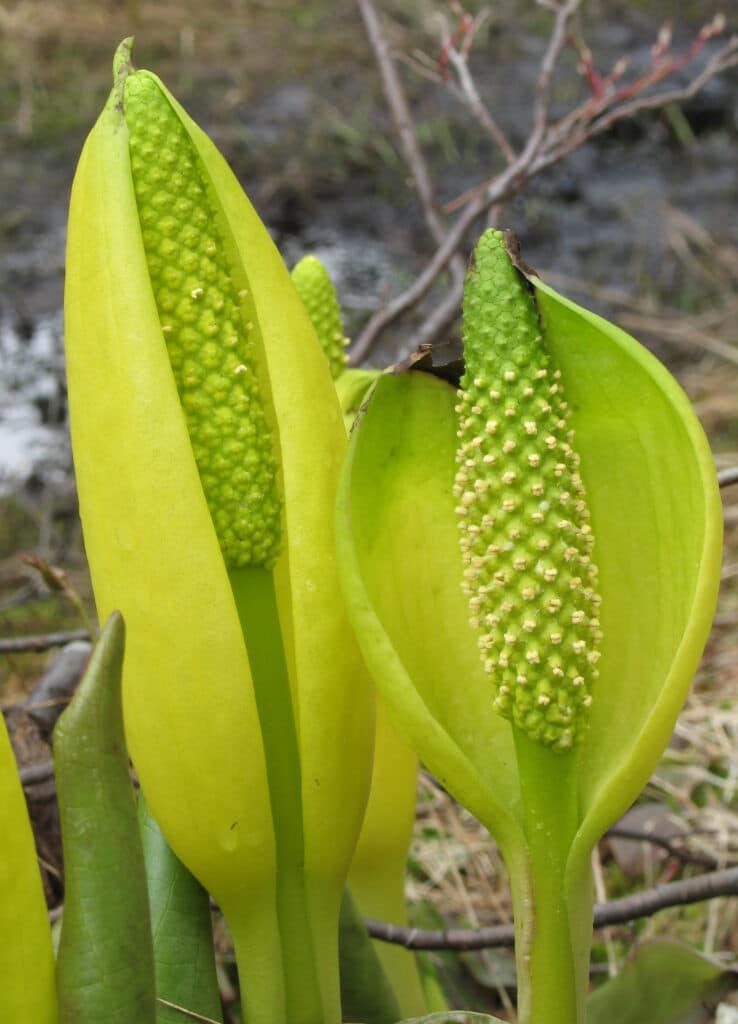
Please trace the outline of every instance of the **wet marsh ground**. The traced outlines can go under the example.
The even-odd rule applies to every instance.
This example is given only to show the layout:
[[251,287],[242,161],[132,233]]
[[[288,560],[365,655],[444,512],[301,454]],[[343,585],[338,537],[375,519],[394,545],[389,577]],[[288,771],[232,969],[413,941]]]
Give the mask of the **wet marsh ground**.
[[[109,89],[112,52],[121,38],[134,33],[138,65],[154,69],[225,152],[291,265],[308,250],[320,254],[334,275],[352,335],[389,292],[407,285],[432,251],[390,125],[373,62],[353,3],[231,0],[208,10],[193,2],[66,3],[25,0],[4,12],[0,32],[0,637],[79,627],[78,613],[17,556],[33,550],[64,568],[88,605],[90,598],[67,445],[61,314],[66,209],[75,160]],[[586,147],[536,181],[501,213],[522,239],[525,258],[561,291],[610,317],[655,349],[684,385],[707,431],[720,469],[738,464],[738,75],[717,80],[684,108],[647,115]],[[726,546],[724,577],[715,629],[675,738],[644,798],[665,818],[686,824],[690,845],[733,865],[738,855],[738,487],[725,488]],[[472,925],[507,921],[510,914],[504,871],[494,845],[476,823],[424,778],[408,890],[419,925],[439,919]],[[548,17],[530,4],[497,4],[472,62],[481,89],[514,142],[522,139]],[[422,143],[437,177],[439,197],[446,202],[480,179],[495,155],[446,91],[403,70]],[[662,17],[674,16],[677,43],[687,43],[714,11],[703,4],[601,2],[586,4],[582,29],[604,67],[626,51],[644,63]],[[738,949],[736,899],[721,899],[601,933],[594,951],[605,972],[618,968],[634,941],[656,934],[673,934],[712,954]],[[696,870],[645,844],[604,843],[598,870],[602,894],[612,897]],[[462,1001],[500,1012],[510,1003],[511,959],[502,951],[439,959],[449,987]],[[398,48],[438,53],[433,16],[443,3],[393,1],[380,5],[391,17],[390,35]],[[4,707],[21,702],[49,661],[50,654],[0,655],[0,690]],[[60,895],[58,845],[53,840],[54,816],[45,803],[39,824],[49,900]],[[385,337],[370,358],[378,366],[412,349],[412,321]],[[24,765],[48,757],[48,750],[16,711],[16,739]],[[556,83],[555,102],[565,109],[583,90],[570,54]]]

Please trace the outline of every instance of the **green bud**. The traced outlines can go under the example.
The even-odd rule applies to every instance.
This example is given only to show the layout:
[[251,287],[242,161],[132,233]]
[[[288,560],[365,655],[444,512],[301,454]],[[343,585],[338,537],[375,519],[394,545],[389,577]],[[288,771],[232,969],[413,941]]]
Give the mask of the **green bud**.
[[332,377],[335,381],[345,371],[347,364],[346,348],[349,342],[344,333],[340,308],[334,286],[326,269],[319,259],[312,255],[307,255],[300,260],[291,272],[292,280],[305,306],[329,365]]

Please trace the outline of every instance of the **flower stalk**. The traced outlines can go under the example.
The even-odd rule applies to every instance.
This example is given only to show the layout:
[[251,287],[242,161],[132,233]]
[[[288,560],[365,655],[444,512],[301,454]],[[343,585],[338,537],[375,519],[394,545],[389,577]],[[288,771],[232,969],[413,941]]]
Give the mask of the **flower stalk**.
[[[378,696],[376,710],[376,732],[371,786],[363,823],[352,861],[341,917],[341,964],[342,988],[353,991],[354,1015],[362,1017],[361,994],[367,1001],[363,1014],[368,1014],[378,995],[385,1014],[389,1012],[384,996],[385,988],[362,963],[363,945],[370,942],[361,923],[360,915],[404,925],[408,922],[404,890],[406,864],[415,818],[418,765],[417,754],[400,739],[390,722],[383,700]],[[378,376],[378,371],[348,370],[343,320],[335,288],[327,271],[316,256],[307,255],[298,262],[291,275],[315,329],[337,389],[347,430],[351,429],[358,406],[356,401]],[[413,952],[386,943],[374,942],[377,956],[401,1008],[392,1019],[416,1017],[426,1011],[426,1000]],[[355,950],[344,948],[349,940],[358,946]]]

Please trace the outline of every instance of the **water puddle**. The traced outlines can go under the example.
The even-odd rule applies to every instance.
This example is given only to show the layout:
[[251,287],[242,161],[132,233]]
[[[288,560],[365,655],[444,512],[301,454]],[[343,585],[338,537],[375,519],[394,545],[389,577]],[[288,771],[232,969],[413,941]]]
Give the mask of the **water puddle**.
[[61,314],[40,320],[29,329],[8,318],[0,319],[0,494],[7,493],[20,486],[42,481],[47,484],[62,483],[69,478],[71,463],[68,435],[63,361],[62,318]]

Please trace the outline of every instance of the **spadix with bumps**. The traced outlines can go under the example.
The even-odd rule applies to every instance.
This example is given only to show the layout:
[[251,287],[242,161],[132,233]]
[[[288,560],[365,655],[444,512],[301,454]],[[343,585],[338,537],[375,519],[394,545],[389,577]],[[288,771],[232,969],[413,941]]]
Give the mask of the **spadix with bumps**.
[[652,355],[620,329],[558,295],[532,274],[522,273],[501,232],[487,232],[478,245],[466,279],[463,332],[465,370],[452,386],[455,367],[381,375],[352,435],[337,506],[339,561],[350,616],[365,657],[397,728],[447,789],[488,827],[502,850],[510,875],[515,917],[520,1023],[581,1024],[584,1020],[592,926],[591,850],[601,835],[636,800],[668,742],[710,629],[719,579],[722,519],[715,469],[705,437],[680,387]]
[[333,379],[338,379],[347,368],[347,357],[346,350],[348,342],[343,330],[342,316],[335,288],[326,268],[316,256],[309,254],[301,259],[293,269],[291,274],[293,282],[306,308],[319,340],[329,366]]
[[534,739],[562,750],[570,748],[585,721],[600,658],[597,577],[592,526],[561,374],[546,346],[532,289],[510,261],[502,231],[489,231],[478,244],[467,282],[464,303],[464,348],[466,368],[460,383],[457,469],[454,487],[463,563],[463,583],[484,666],[494,688],[494,707]]
[[230,567],[274,564],[280,545],[280,508],[276,480],[277,467],[260,384],[254,332],[258,330],[253,299],[226,240],[222,215],[211,199],[196,150],[155,77],[144,71],[127,76],[124,89],[124,111],[130,135],[131,168],[147,262],[158,312],[203,487],[225,559]]

